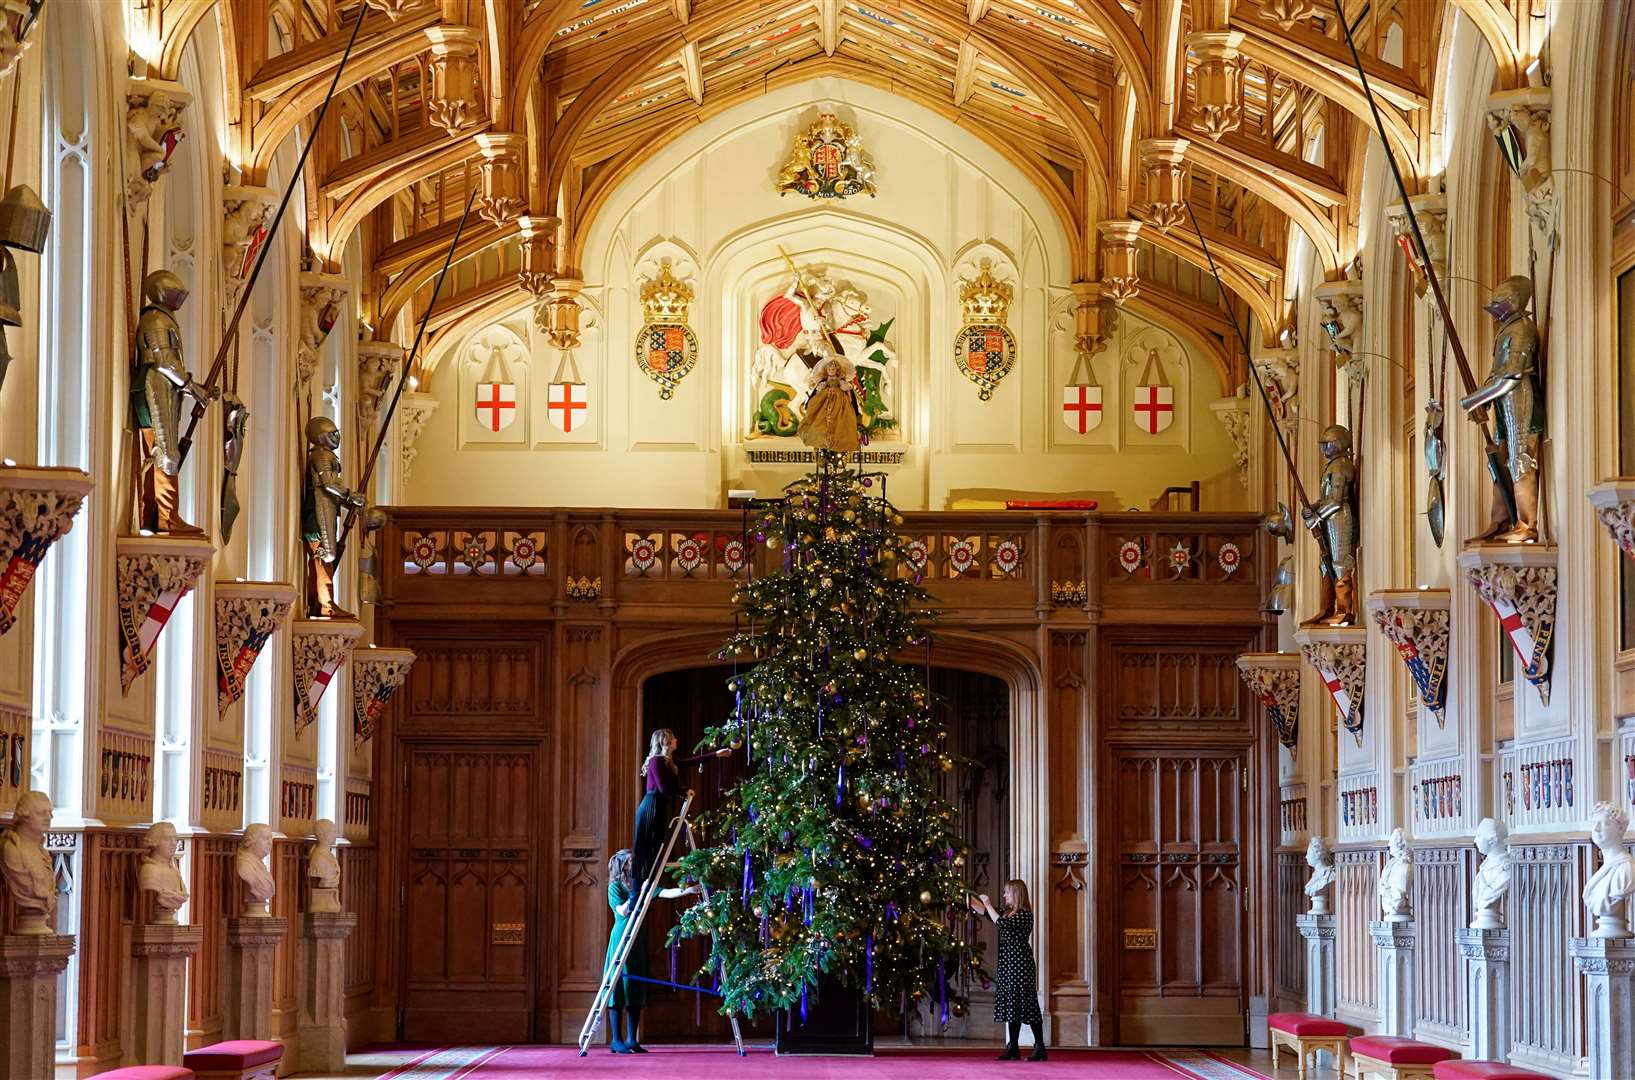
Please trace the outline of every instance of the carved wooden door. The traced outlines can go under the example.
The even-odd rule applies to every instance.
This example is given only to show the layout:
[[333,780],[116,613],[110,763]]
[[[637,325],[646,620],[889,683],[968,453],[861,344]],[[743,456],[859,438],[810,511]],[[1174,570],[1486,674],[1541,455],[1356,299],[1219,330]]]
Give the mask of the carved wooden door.
[[404,743],[406,789],[405,981],[401,1037],[412,1042],[527,1042],[532,1040],[535,933],[533,844],[536,756],[532,748],[491,744],[436,745]]
[[1245,898],[1241,858],[1245,801],[1243,750],[1114,749],[1112,755],[1113,801],[1102,806],[1116,818],[1116,871],[1114,940],[1119,1043],[1135,1045],[1169,1044],[1242,1045],[1245,1037],[1244,964]]

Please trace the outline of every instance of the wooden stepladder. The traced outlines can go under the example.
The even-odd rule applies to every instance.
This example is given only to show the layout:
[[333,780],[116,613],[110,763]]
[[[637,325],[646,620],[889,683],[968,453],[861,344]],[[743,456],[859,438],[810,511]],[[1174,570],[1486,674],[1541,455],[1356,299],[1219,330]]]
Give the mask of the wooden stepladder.
[[[689,792],[678,815],[673,822],[664,847],[646,880],[641,883],[634,907],[625,925],[625,930],[611,962],[607,964],[590,1011],[581,1030],[578,1041],[579,1056],[585,1056],[598,1031],[619,980],[624,977],[624,971],[631,951],[639,937],[640,930],[660,890],[663,873],[680,836],[685,835],[689,850],[696,849],[688,820],[693,794]],[[729,1015],[736,1049],[740,1057],[745,1053],[737,1016]],[[705,887],[702,894],[705,901],[709,901],[709,889]]]

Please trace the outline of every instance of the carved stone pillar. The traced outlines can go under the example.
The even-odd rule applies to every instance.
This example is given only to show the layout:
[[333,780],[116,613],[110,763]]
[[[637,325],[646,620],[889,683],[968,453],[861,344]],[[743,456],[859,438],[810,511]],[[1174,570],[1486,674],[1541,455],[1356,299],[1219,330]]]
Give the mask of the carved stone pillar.
[[1586,492],[1600,521],[1606,528],[1612,540],[1631,558],[1635,560],[1635,478],[1619,477],[1593,486]]
[[222,975],[223,997],[223,1038],[229,1040],[247,1039],[266,1040],[273,1038],[273,982],[276,948],[289,929],[286,917],[235,917],[227,920],[227,961]]
[[1412,1039],[1416,1014],[1414,957],[1416,934],[1415,924],[1411,921],[1398,923],[1372,920],[1369,925],[1371,935],[1378,951],[1379,981],[1380,1034]]
[[381,410],[398,374],[405,357],[405,349],[389,341],[367,341],[357,343],[357,385],[356,428],[358,443],[363,452],[358,459],[360,468],[377,435]]
[[1101,239],[1102,265],[1102,295],[1121,305],[1139,294],[1139,275],[1137,237],[1142,223],[1134,221],[1103,221],[1097,226]]
[[57,1005],[57,979],[76,949],[73,935],[0,935],[0,1074],[9,1077],[51,1077],[55,1071],[55,1025]]
[[186,972],[188,960],[195,955],[202,941],[202,925],[171,925],[141,924],[133,929],[134,978],[132,1042],[127,1054],[127,1064],[165,1065],[180,1066],[185,1047],[183,1037],[187,1024]]
[[1240,128],[1242,117],[1241,57],[1238,49],[1245,36],[1242,32],[1227,30],[1205,30],[1188,34],[1185,44],[1186,49],[1198,57],[1193,71],[1194,91],[1193,110],[1188,122],[1192,129],[1213,140]]
[[1548,705],[1551,691],[1550,660],[1554,632],[1557,589],[1557,549],[1552,545],[1485,543],[1468,544],[1457,560],[1466,579],[1498,617],[1502,631],[1517,654],[1518,669],[1536,689],[1543,704]]
[[526,136],[519,134],[481,133],[473,137],[483,157],[479,166],[481,177],[481,192],[476,201],[476,209],[481,217],[497,227],[516,221],[526,207],[525,187],[526,171],[525,166]]
[[1336,920],[1335,915],[1303,913],[1296,916],[1298,930],[1306,945],[1306,965],[1307,1011],[1317,1015],[1333,1017],[1337,1003],[1335,946]]
[[126,191],[128,204],[133,210],[148,200],[155,184],[168,170],[171,157],[180,141],[186,137],[181,124],[182,109],[192,100],[192,93],[179,83],[155,78],[128,78],[126,82]]
[[9,468],[0,468],[0,635],[4,635],[16,622],[16,610],[37,569],[50,547],[71,528],[74,518],[93,484],[90,475],[75,468]]
[[363,630],[361,623],[353,620],[313,619],[297,619],[292,622],[292,646],[294,658],[295,707],[296,711],[295,730],[298,734],[309,725],[317,722],[319,702],[341,666],[346,662]]
[[1448,661],[1451,594],[1448,589],[1425,589],[1412,590],[1385,590],[1374,593],[1366,603],[1375,623],[1395,647],[1415,684],[1421,704],[1433,715],[1439,728],[1445,724],[1446,676]]
[[153,649],[177,603],[190,591],[214,554],[213,544],[205,537],[123,536],[116,539],[116,588],[121,652],[120,657],[122,690],[127,693],[137,678],[149,670]]
[[1187,168],[1184,156],[1190,140],[1183,138],[1150,138],[1139,142],[1140,159],[1146,179],[1150,208],[1145,218],[1146,223],[1161,231],[1187,223]]
[[1469,1057],[1480,1060],[1507,1061],[1511,1045],[1509,967],[1510,945],[1508,929],[1483,929],[1461,928],[1455,931],[1456,942],[1466,963],[1466,982],[1470,1029]]
[[378,648],[372,644],[352,656],[352,682],[354,697],[354,741],[359,744],[368,741],[375,732],[379,716],[388,701],[406,680],[416,658],[413,650]]
[[302,272],[299,279],[301,305],[299,336],[297,350],[297,373],[301,386],[307,386],[318,369],[322,347],[339,316],[342,303],[348,295],[349,285],[345,276],[330,273]]
[[555,217],[525,216],[517,218],[522,237],[522,267],[518,275],[520,286],[539,303],[548,295],[555,270],[555,236],[561,220]]
[[295,1053],[289,1067],[295,1072],[338,1073],[345,1069],[346,1025],[344,1011],[345,953],[346,940],[358,921],[356,913],[307,913],[301,917],[301,940],[297,960],[297,983],[299,990],[298,1036]]
[[479,121],[483,114],[479,81],[479,55],[480,35],[476,27],[441,25],[428,28],[425,32],[431,43],[430,73],[431,86],[427,107],[429,120],[452,136],[456,136]]
[[398,443],[401,466],[401,479],[406,484],[411,475],[413,463],[418,453],[418,441],[425,425],[440,403],[434,395],[428,393],[406,392],[400,403],[397,415],[400,427]]
[[1635,1075],[1635,939],[1572,938],[1569,947],[1577,970],[1586,980],[1585,1009],[1586,1013],[1589,1080],[1622,1080]]
[[1498,140],[1506,160],[1514,163],[1527,199],[1529,219],[1538,227],[1548,229],[1553,219],[1554,186],[1551,141],[1552,90],[1548,87],[1526,87],[1493,93],[1487,100],[1487,121],[1489,129]]
[[229,312],[236,306],[267,235],[268,226],[279,194],[270,188],[230,185],[222,189],[222,264],[224,271],[224,303]]
[[1305,659],[1319,675],[1338,709],[1342,725],[1353,735],[1358,746],[1362,746],[1363,732],[1367,631],[1365,627],[1333,627],[1305,626],[1294,635]]

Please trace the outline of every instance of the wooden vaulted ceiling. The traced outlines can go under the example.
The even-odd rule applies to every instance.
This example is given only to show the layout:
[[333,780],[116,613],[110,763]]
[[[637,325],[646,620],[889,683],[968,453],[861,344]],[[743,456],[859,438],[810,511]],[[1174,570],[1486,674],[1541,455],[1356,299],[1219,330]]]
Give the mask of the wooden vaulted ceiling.
[[[1353,253],[1368,111],[1330,0],[362,0],[363,26],[304,177],[313,263],[333,266],[360,226],[369,281],[365,310],[378,329],[423,306],[461,210],[474,192],[483,216],[468,223],[433,329],[517,302],[519,288],[539,293],[552,275],[574,276],[586,226],[618,182],[659,146],[717,112],[776,87],[822,74],[879,85],[952,119],[1015,162],[1052,203],[1071,242],[1075,280],[1098,280],[1104,268],[1098,226],[1105,221],[1154,220],[1155,180],[1144,167],[1143,142],[1184,138],[1185,187],[1230,287],[1270,334],[1276,323],[1289,225],[1304,231],[1328,274],[1338,274]],[[160,46],[151,73],[173,78],[188,34],[213,7],[222,30],[233,160],[240,183],[265,183],[273,154],[292,132],[305,135],[346,47],[361,0],[147,0],[142,9]],[[1432,121],[1443,83],[1437,55],[1451,6],[1470,17],[1499,57],[1500,83],[1519,84],[1528,0],[1344,0],[1395,150],[1414,183],[1434,152]],[[1143,248],[1202,263],[1197,237],[1180,227],[1141,229]],[[1224,66],[1235,70],[1232,123],[1207,118]]]

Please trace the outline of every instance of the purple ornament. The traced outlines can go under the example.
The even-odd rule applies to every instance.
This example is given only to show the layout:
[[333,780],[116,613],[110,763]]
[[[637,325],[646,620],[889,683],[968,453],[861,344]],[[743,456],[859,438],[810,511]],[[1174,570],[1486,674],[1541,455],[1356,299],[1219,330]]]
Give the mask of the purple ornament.
[[938,974],[940,1009],[940,1021],[943,1028],[947,1027],[949,1020],[949,1009],[947,995],[947,989],[944,958],[938,957]]
[[[865,954],[866,972],[865,993],[872,993],[872,972],[873,968],[872,947],[872,932],[866,934],[865,943]],[[672,982],[674,978],[672,973]]]

